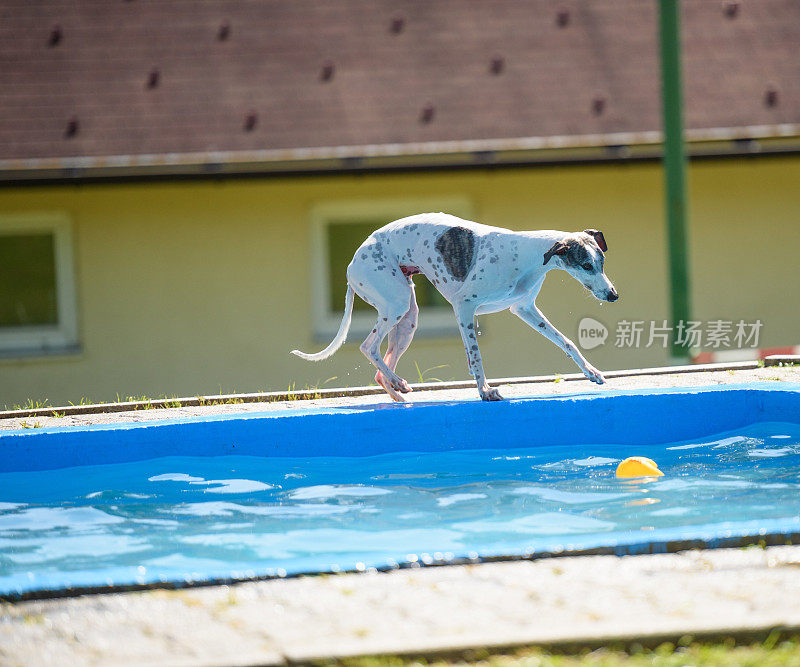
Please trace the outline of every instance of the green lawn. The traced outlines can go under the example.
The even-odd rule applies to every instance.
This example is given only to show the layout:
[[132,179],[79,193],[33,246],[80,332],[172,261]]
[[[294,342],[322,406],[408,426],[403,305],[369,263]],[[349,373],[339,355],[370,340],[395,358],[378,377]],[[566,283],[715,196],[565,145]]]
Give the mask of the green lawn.
[[484,651],[476,651],[461,659],[414,659],[391,656],[382,656],[348,659],[337,663],[343,667],[605,667],[641,667],[645,666],[666,667],[700,666],[709,667],[781,667],[793,665],[800,666],[800,635],[773,631],[764,641],[738,641],[733,638],[712,642],[695,642],[686,637],[676,644],[664,643],[655,648],[649,649],[635,644],[625,647],[605,647],[592,650],[588,649],[575,652],[528,648],[502,654],[494,654]]

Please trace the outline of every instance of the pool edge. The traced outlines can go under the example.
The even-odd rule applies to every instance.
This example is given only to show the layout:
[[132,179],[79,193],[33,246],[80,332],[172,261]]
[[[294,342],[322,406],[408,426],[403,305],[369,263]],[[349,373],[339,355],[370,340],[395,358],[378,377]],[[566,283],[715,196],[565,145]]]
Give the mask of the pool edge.
[[277,574],[266,574],[243,577],[231,577],[202,580],[162,581],[101,586],[81,586],[47,589],[33,589],[16,593],[0,593],[0,603],[11,603],[158,590],[186,590],[267,581],[354,574],[383,573],[424,568],[453,567],[486,563],[495,563],[542,560],[556,558],[572,558],[596,556],[613,556],[620,557],[678,553],[695,550],[714,550],[719,549],[800,545],[800,530],[786,533],[770,532],[708,538],[694,538],[654,541],[643,540],[626,544],[583,548],[542,550],[531,553],[451,558],[447,560],[441,559],[406,561],[391,565],[331,570],[317,570]]

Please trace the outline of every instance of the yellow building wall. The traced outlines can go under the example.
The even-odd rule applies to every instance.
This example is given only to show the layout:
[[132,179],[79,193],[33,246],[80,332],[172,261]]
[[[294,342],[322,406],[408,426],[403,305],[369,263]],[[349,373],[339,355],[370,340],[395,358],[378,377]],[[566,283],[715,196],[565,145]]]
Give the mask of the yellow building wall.
[[[615,347],[615,330],[620,320],[659,321],[668,318],[668,287],[662,201],[662,175],[658,163],[625,164],[393,174],[16,188],[0,189],[0,223],[4,214],[41,211],[65,211],[73,222],[81,352],[49,357],[0,358],[0,407],[47,399],[52,405],[129,396],[193,395],[282,389],[317,385],[336,375],[326,386],[369,384],[374,373],[352,338],[332,359],[314,364],[288,354],[289,349],[317,350],[325,346],[313,337],[311,313],[311,211],[317,206],[339,201],[378,201],[389,198],[466,197],[479,222],[518,229],[601,229],[609,244],[605,269],[622,296],[616,304],[600,304],[564,272],[550,272],[538,302],[545,315],[570,338],[576,339],[579,319],[592,316],[610,329],[604,345],[584,354],[603,370],[668,364],[668,351],[659,344],[636,349]],[[800,158],[779,158],[693,162],[690,173],[692,299],[694,320],[762,321],[760,347],[800,343],[800,314],[797,307],[800,192]],[[481,349],[489,378],[576,371],[574,365],[550,343],[507,312],[481,318]],[[445,364],[425,377],[467,379],[464,351],[457,337],[424,337],[424,317],[420,333],[401,362],[400,372],[411,381],[419,381],[418,371]]]

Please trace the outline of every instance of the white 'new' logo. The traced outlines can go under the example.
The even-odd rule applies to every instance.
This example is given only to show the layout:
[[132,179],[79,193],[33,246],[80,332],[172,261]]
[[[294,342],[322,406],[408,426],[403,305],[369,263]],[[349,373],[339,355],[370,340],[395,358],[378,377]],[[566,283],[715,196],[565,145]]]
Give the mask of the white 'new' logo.
[[580,321],[578,329],[578,342],[583,349],[590,350],[595,348],[605,343],[608,335],[608,328],[600,322],[590,317],[585,317]]

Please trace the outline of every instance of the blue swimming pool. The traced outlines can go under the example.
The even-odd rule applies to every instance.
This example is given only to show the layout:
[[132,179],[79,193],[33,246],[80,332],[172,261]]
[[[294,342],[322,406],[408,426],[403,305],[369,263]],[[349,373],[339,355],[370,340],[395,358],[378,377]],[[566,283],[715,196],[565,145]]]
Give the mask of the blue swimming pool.
[[[0,439],[0,595],[11,597],[41,591],[171,582],[224,580],[308,572],[367,569],[472,558],[523,556],[610,547],[621,553],[664,549],[669,542],[697,539],[714,544],[749,535],[800,535],[800,386],[741,385],[726,388],[589,394],[516,400],[498,404],[471,402],[296,411],[106,427],[5,432]],[[619,459],[634,455],[657,460],[666,477],[646,480],[617,480],[613,473]]]

